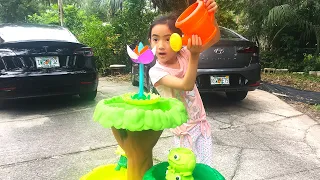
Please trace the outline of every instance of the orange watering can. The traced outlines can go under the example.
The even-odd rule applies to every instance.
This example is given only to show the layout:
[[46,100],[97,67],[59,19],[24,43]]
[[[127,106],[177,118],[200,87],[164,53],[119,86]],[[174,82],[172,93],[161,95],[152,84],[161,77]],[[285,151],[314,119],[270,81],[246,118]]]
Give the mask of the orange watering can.
[[197,2],[188,7],[178,18],[175,24],[175,26],[181,30],[183,32],[184,36],[181,38],[179,34],[175,33],[172,34],[170,38],[170,45],[173,50],[177,52],[181,49],[182,45],[187,45],[188,39],[194,34],[200,36],[203,45],[205,45],[216,35],[217,29],[213,24],[214,14],[213,12],[208,12],[203,1],[197,1]]

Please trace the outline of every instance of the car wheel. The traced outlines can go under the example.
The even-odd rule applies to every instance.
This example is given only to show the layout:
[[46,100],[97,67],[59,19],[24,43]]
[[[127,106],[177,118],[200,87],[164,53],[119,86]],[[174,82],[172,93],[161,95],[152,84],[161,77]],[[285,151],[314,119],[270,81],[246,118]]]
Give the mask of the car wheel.
[[79,94],[79,95],[81,99],[91,101],[95,99],[97,94],[97,90],[95,90],[95,91],[83,93]]
[[131,74],[131,81],[133,86],[138,86],[139,84],[139,82],[135,80],[135,75],[133,74]]
[[160,95],[156,89],[156,88],[152,86],[151,92],[155,94]]
[[244,99],[245,99],[245,98],[247,95],[248,91],[238,91],[236,92],[226,92],[226,95],[229,100],[236,101],[240,101]]
[[4,104],[5,104],[4,100],[0,100],[0,110],[4,108]]
[[147,78],[146,83],[147,81],[146,86],[147,87],[145,87],[147,92],[150,92],[150,94],[152,90],[151,87],[152,89],[152,84],[150,78]]

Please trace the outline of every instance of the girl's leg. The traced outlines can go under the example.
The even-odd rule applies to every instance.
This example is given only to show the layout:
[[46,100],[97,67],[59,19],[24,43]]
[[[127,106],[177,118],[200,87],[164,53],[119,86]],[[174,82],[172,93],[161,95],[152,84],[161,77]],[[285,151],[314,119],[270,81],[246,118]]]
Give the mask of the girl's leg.
[[195,143],[196,145],[197,153],[198,151],[197,157],[197,161],[198,163],[202,163],[207,165],[211,167],[212,167],[213,161],[213,157],[212,142],[212,138],[211,136],[207,137],[205,137],[201,134],[198,138]]
[[174,148],[176,148],[180,147],[180,137],[175,135],[174,136]]
[[[197,145],[196,142],[200,135],[201,136],[202,136],[201,133],[200,125],[197,125],[188,132],[192,140],[191,139],[192,143],[191,145],[189,139],[187,136],[184,136],[181,142],[180,136],[174,136],[174,141],[175,147],[182,147],[191,149],[195,155],[198,163],[199,159],[199,150],[196,145]],[[201,156],[200,159],[202,159]]]
[[[195,145],[193,142],[193,144],[192,148],[187,137],[184,137],[182,141],[181,141],[180,137],[175,135],[174,138],[175,149],[176,148],[181,147],[188,148],[193,150],[195,149]],[[192,140],[194,143],[194,139],[193,137]]]

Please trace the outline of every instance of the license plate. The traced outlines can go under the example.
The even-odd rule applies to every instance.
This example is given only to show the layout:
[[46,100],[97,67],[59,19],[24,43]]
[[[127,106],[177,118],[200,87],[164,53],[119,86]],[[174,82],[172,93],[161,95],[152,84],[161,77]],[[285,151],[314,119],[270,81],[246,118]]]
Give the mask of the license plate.
[[230,85],[229,80],[229,76],[210,76],[211,85]]
[[36,63],[37,68],[49,68],[60,67],[59,58],[56,56],[52,56],[48,57],[35,57]]

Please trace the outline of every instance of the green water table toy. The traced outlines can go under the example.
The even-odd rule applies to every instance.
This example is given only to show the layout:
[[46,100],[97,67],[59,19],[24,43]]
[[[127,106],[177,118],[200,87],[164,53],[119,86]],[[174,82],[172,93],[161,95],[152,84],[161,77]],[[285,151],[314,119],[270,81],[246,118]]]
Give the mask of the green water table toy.
[[[153,165],[152,153],[153,149],[161,135],[164,129],[174,128],[186,122],[188,118],[188,115],[183,103],[175,98],[164,98],[155,94],[143,92],[143,74],[144,64],[151,63],[154,57],[155,48],[152,50],[140,43],[138,48],[137,46],[133,52],[128,46],[127,49],[129,55],[134,62],[139,63],[139,93],[127,93],[99,101],[94,112],[93,119],[105,128],[111,128],[111,129],[116,140],[125,153],[127,161],[127,169],[121,167],[123,166],[124,158],[111,168],[102,169],[93,171],[85,176],[82,180],[88,180],[95,176],[95,180],[141,180],[148,169],[150,169]],[[115,173],[119,174],[118,178],[114,177]],[[122,171],[124,172],[122,175],[118,173]],[[120,168],[120,171],[115,171]]]

